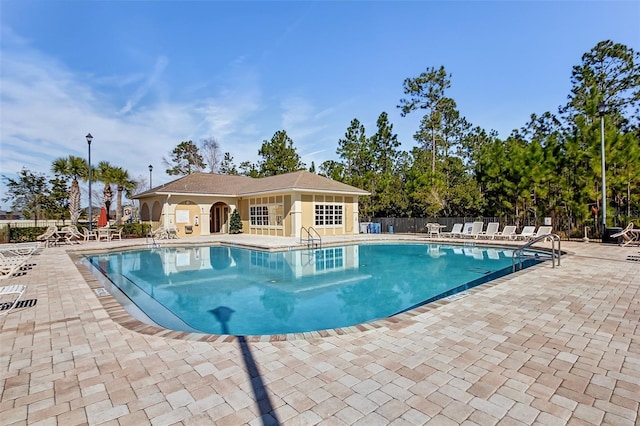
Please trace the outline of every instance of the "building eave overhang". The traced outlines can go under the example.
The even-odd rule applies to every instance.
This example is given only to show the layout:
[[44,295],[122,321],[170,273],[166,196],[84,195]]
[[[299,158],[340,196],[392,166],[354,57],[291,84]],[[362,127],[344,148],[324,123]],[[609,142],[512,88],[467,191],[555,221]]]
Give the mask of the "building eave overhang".
[[324,189],[302,188],[282,188],[280,189],[274,189],[258,191],[243,192],[237,195],[243,197],[266,195],[268,194],[285,193],[312,193],[331,194],[335,194],[355,196],[360,196],[371,195],[365,191],[360,192],[358,191],[348,191],[334,190]]
[[160,196],[179,196],[202,197],[217,197],[236,198],[240,195],[235,194],[223,193],[207,193],[185,192],[156,191],[152,193],[145,193],[139,194],[133,197],[133,199],[137,199],[150,198]]

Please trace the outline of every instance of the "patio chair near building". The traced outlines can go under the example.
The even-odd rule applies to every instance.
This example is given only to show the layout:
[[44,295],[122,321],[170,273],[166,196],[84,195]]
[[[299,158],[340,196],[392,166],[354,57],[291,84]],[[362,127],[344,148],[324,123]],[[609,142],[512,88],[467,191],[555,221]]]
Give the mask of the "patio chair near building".
[[94,230],[90,231],[85,227],[83,227],[83,232],[84,242],[92,240],[90,239],[97,240],[98,238],[98,236],[96,231]]
[[111,231],[110,239],[113,240],[115,239],[122,240],[122,237],[123,227],[120,227],[119,229]]
[[111,239],[111,235],[110,231],[108,227],[99,227],[98,230],[98,241],[103,241],[101,240],[110,241]]

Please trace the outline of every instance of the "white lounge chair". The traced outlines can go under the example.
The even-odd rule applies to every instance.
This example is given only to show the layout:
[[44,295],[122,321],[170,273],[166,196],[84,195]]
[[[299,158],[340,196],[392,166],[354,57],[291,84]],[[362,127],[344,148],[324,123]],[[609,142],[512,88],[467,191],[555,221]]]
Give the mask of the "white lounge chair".
[[465,222],[463,226],[462,233],[462,237],[467,236],[471,233],[473,226],[473,222]]
[[480,235],[481,237],[490,239],[494,239],[495,237],[498,233],[499,227],[499,223],[497,222],[490,222],[492,223],[488,223],[486,231]]
[[41,242],[27,242],[23,243],[14,243],[4,244],[0,245],[0,253],[7,253],[18,256],[23,255],[30,255],[36,252],[41,246]]
[[451,237],[459,237],[462,235],[463,225],[462,223],[458,223],[454,224],[451,231],[449,232],[443,232],[439,235],[453,238]]
[[530,239],[534,239],[540,236],[544,235],[551,234],[552,230],[552,226],[542,226],[538,228],[538,230],[531,236],[527,238]]
[[502,231],[496,234],[496,237],[502,239],[511,239],[515,238],[516,232],[516,226],[512,225],[506,225]]
[[471,230],[469,234],[465,234],[465,237],[471,237],[477,239],[482,233],[484,225],[484,222],[480,221],[476,221],[478,222],[473,222]]
[[23,266],[30,255],[5,255],[4,253],[0,253],[0,279],[3,279],[11,277],[15,273],[19,271]]
[[536,234],[535,233],[536,227],[534,226],[524,226],[520,234],[515,234],[515,239],[521,239],[525,240],[530,238],[531,237]]
[[26,289],[26,285],[12,285],[10,286],[0,287],[0,297],[11,295],[17,295],[17,297],[13,300],[8,308],[4,310],[0,311],[0,315],[8,314],[13,308],[15,308],[17,304],[23,295]]

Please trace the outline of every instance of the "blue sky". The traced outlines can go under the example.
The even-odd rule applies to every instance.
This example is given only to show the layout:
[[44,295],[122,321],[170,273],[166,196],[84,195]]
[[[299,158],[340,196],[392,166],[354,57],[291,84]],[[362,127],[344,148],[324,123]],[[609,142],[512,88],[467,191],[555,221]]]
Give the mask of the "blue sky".
[[162,161],[180,141],[216,137],[223,152],[230,152],[237,164],[245,160],[256,162],[261,144],[279,130],[286,130],[306,165],[336,158],[336,147],[354,117],[361,121],[372,136],[379,113],[386,111],[405,150],[410,150],[421,117],[417,111],[402,119],[398,107],[404,79],[416,77],[429,67],[443,66],[452,76],[452,86],[446,94],[455,99],[462,115],[475,126],[497,130],[502,138],[526,123],[532,113],[555,112],[569,94],[571,70],[597,42],[609,39],[640,51],[640,2],[462,1],[441,2],[421,1],[230,2],[214,1],[64,1],[0,0],[0,173],[12,177],[23,168],[49,174],[52,160],[69,155],[87,156],[86,133],[93,133],[92,164],[104,160],[128,170],[132,177],[148,179],[148,164],[154,165],[153,185],[172,180],[164,172]]

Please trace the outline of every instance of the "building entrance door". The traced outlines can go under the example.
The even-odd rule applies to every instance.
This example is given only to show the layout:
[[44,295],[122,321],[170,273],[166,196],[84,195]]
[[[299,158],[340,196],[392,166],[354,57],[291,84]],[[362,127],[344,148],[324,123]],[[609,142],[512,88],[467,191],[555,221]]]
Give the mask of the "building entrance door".
[[229,208],[227,204],[221,203],[217,203],[212,206],[210,214],[211,220],[210,228],[212,233],[228,232],[227,227]]

